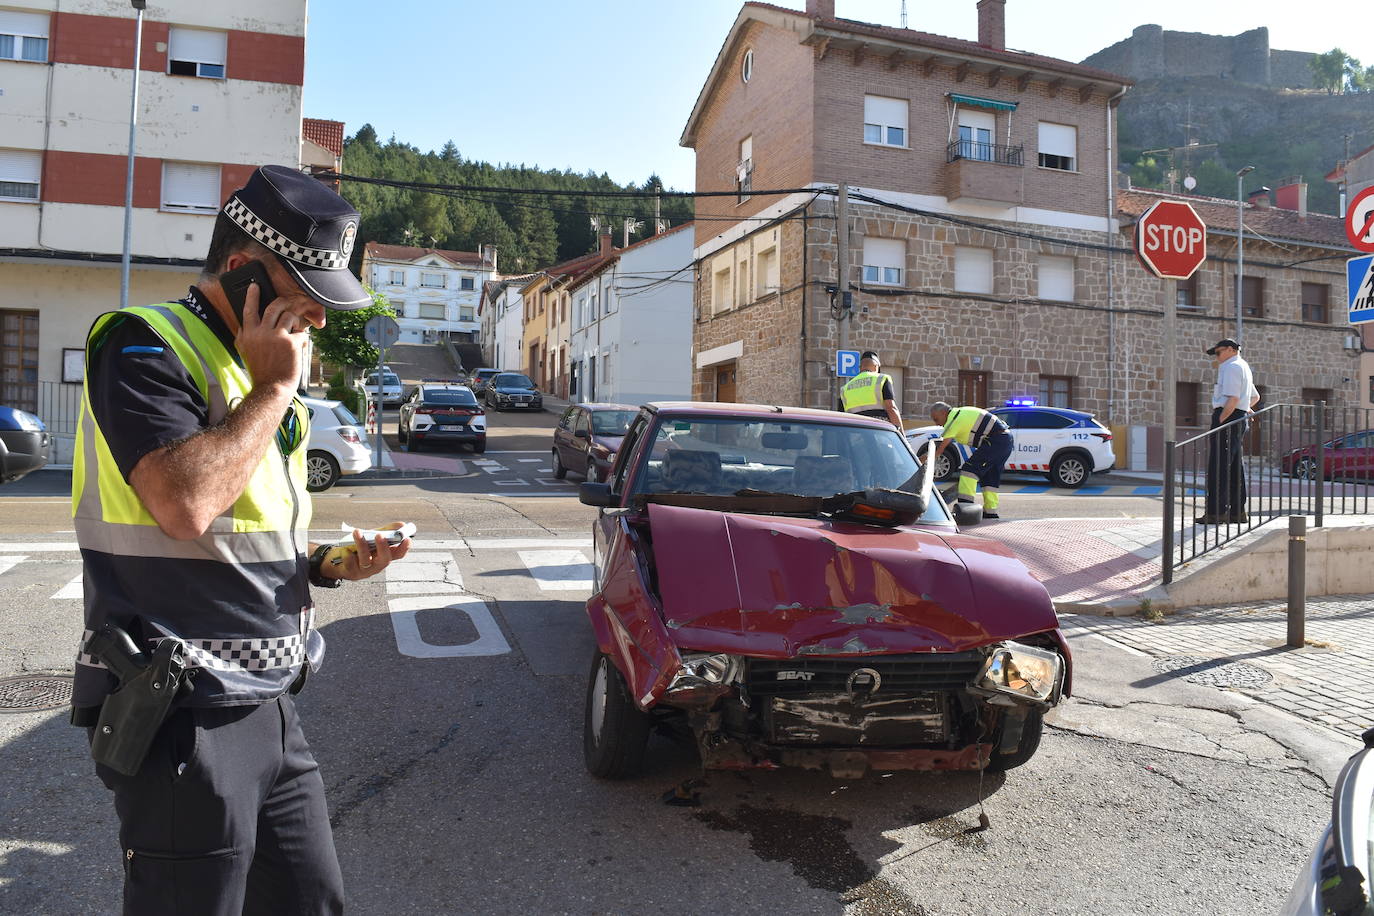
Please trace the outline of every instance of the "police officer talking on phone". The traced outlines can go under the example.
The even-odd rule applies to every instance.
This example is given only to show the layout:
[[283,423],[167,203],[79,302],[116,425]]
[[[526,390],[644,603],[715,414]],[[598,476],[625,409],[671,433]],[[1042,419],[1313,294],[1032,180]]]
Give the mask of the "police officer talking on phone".
[[358,211],[322,183],[287,166],[263,166],[232,194],[217,217],[203,273],[182,300],[103,314],[88,335],[85,389],[73,470],[74,521],[84,567],[85,633],[76,663],[72,722],[89,729],[98,776],[114,794],[125,875],[125,914],[318,914],[342,912],[343,890],[320,773],[304,737],[292,698],[323,658],[324,640],[314,628],[310,586],[329,587],[375,575],[408,552],[410,540],[366,542],[357,530],[345,549],[308,544],[311,507],[304,476],[309,414],[296,396],[308,328],[325,326],[327,310],[355,310],[372,301],[347,268],[358,226]]

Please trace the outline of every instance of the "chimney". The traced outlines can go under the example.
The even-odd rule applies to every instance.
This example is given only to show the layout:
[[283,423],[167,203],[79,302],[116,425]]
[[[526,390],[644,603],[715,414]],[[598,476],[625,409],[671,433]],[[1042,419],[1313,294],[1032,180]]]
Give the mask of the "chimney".
[[493,274],[497,274],[497,258],[498,250],[497,246],[488,244],[482,244],[480,255],[482,261],[489,266]]
[[1275,191],[1275,204],[1277,208],[1297,211],[1300,217],[1305,218],[1307,214],[1307,186],[1300,175],[1283,179]]
[[1262,209],[1267,209],[1271,207],[1272,203],[1270,195],[1271,189],[1265,186],[1252,190],[1247,196],[1247,200],[1252,206]]
[[600,237],[599,254],[604,257],[610,255],[613,250],[613,240],[610,233],[603,233]]
[[998,50],[1005,50],[1005,0],[978,0],[977,6],[978,16],[978,44]]
[[831,19],[835,19],[835,0],[806,0],[805,14],[810,18]]

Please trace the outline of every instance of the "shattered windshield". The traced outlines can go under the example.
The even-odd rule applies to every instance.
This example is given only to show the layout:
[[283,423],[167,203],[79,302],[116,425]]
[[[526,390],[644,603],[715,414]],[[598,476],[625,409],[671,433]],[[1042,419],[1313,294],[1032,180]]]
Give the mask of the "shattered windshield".
[[[920,467],[897,430],[819,422],[769,421],[741,417],[664,419],[660,421],[630,495],[688,494],[747,497],[757,495],[827,497],[874,487],[920,493]],[[932,499],[924,520],[943,521],[947,518],[938,500]]]

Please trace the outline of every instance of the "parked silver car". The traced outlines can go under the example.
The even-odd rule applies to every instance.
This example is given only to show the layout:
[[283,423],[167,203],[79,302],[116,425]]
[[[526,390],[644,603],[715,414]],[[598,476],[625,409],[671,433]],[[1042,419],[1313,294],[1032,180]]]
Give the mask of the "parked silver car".
[[1334,787],[1331,819],[1319,839],[1307,864],[1295,883],[1281,912],[1285,916],[1365,916],[1374,911],[1371,907],[1371,876],[1374,872],[1374,728],[1363,733],[1364,748],[1351,757],[1340,774]]

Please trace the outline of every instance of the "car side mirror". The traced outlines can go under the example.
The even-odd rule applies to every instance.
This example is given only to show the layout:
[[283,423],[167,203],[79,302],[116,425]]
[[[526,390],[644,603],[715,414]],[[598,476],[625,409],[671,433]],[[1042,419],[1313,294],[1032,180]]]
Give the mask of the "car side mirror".
[[975,525],[981,522],[983,518],[983,509],[975,503],[956,501],[952,508],[954,519],[957,525],[962,528]]
[[577,438],[586,439],[590,438],[590,431],[585,429],[575,430],[573,435]]
[[615,498],[608,483],[583,482],[579,487],[578,493],[580,502],[586,505],[598,507],[613,507],[615,503]]

